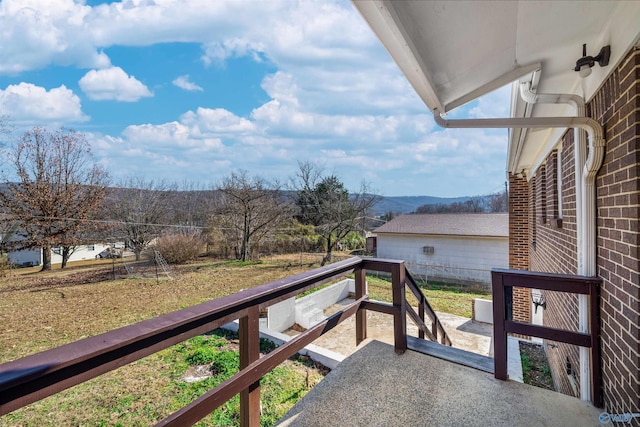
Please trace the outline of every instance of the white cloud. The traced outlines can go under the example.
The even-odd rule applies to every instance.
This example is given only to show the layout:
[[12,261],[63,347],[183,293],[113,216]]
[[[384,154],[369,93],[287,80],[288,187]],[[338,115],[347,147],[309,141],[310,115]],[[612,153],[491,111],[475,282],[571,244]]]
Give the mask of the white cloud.
[[[139,71],[136,78],[113,66],[105,51],[114,46],[142,47],[163,43],[199,43],[202,66],[223,67],[230,58],[245,57],[258,62],[263,61],[276,71],[262,79],[261,87],[269,97],[243,117],[228,110],[216,100],[159,123],[135,122],[118,135],[93,136],[94,146],[107,165],[125,175],[134,170],[152,176],[170,165],[172,177],[179,179],[215,180],[235,168],[254,170],[270,178],[285,178],[294,172],[297,160],[315,160],[322,157],[336,167],[349,188],[356,188],[364,175],[380,181],[384,193],[459,195],[472,194],[488,180],[502,180],[507,137],[490,130],[445,131],[435,130],[432,116],[348,0],[265,1],[153,0],[128,0],[89,7],[83,1],[61,0],[3,0],[0,4],[0,74],[13,74],[54,64],[90,69],[80,81],[80,87],[90,98],[135,101],[154,94],[140,81],[152,81]],[[505,89],[463,108],[472,117],[505,117],[509,97]],[[68,117],[83,117],[77,96],[61,85],[59,97],[65,92],[78,106],[65,109]],[[203,90],[184,75],[173,80],[173,84],[187,91]],[[470,185],[459,186],[460,176],[470,180]],[[187,66],[167,79],[187,72]]]
[[188,91],[203,91],[203,88],[194,83],[190,81],[189,75],[182,75],[173,80],[173,84],[178,87]]
[[144,97],[154,96],[145,85],[132,76],[127,75],[120,67],[112,67],[106,69],[96,70],[92,70],[88,72],[80,79],[79,84],[84,93],[92,100],[113,100],[127,102],[134,102]]
[[0,4],[0,46],[0,74],[13,74],[23,71],[41,68],[50,64],[75,65],[82,67],[104,67],[109,65],[109,59],[96,46],[88,35],[84,20],[92,13],[92,9],[84,4],[70,0],[45,1],[31,0],[3,0]]
[[511,83],[479,98],[474,106],[469,109],[469,116],[473,118],[500,118],[509,117],[510,113],[510,104],[509,102],[511,90]]
[[64,85],[48,90],[42,87],[23,82],[16,85],[10,85],[4,90],[0,90],[0,107],[9,113],[11,119],[20,122],[26,122],[34,124],[72,122],[82,122],[90,119],[82,112],[80,98]]
[[195,112],[189,111],[181,116],[181,122],[191,127],[193,135],[214,135],[234,133],[239,135],[249,133],[255,131],[255,125],[247,119],[239,117],[228,111],[223,109],[212,109],[199,107]]
[[42,68],[51,63],[98,69],[110,67],[110,60],[102,49],[114,46],[144,46],[168,42],[191,42],[203,45],[203,59],[208,63],[220,63],[231,57],[249,56],[258,62],[266,58],[287,74],[297,76],[299,88],[299,99],[316,111],[327,112],[332,110],[380,112],[385,108],[418,110],[424,107],[353,6],[347,0],[311,0],[295,3],[287,0],[214,2],[203,0],[173,0],[153,1],[131,0],[103,4],[93,7],[71,1],[4,0],[0,5],[0,55],[4,59],[0,65],[0,74]]

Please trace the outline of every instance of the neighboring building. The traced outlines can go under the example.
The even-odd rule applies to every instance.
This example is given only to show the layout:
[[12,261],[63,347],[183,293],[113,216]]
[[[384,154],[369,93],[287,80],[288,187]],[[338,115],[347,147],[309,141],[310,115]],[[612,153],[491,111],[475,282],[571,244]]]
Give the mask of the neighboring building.
[[[510,191],[510,267],[516,269],[599,277],[602,281],[599,298],[601,373],[603,388],[594,392],[602,394],[605,410],[611,413],[638,413],[640,407],[640,2],[626,1],[397,2],[383,0],[354,2],[441,126],[451,128],[509,128],[507,168]],[[550,342],[545,348],[550,360],[556,386],[562,392],[590,400],[590,363],[588,349]],[[511,117],[469,120],[445,120],[443,114],[507,84],[512,84]],[[547,293],[544,320],[546,326],[587,331],[589,313],[586,298]],[[514,320],[531,319],[531,293],[514,290]]]
[[[11,263],[21,266],[37,266],[42,264],[42,249],[31,249],[9,252],[8,256]],[[112,249],[110,244],[101,244],[78,245],[76,249],[71,255],[68,261],[70,262],[96,258],[104,251]],[[52,254],[51,259],[52,266],[53,265],[62,263],[62,253],[60,247],[55,247],[51,249]]]
[[461,214],[415,214],[398,216],[375,230],[377,237],[377,256],[382,258],[401,259],[405,260],[410,271],[415,274],[425,276],[427,280],[440,281],[489,287],[491,280],[490,270],[494,267],[509,268],[509,252],[508,243],[509,229],[508,214],[459,213]]

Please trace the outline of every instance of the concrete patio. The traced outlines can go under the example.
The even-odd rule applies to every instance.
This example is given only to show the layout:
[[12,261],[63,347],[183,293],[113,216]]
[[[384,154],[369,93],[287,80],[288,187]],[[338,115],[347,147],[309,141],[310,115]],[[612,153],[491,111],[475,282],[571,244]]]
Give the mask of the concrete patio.
[[598,426],[600,410],[588,402],[513,381],[499,381],[490,374],[409,350],[401,356],[395,354],[391,345],[374,340],[367,340],[300,401],[292,409],[277,425],[284,426],[504,426]]

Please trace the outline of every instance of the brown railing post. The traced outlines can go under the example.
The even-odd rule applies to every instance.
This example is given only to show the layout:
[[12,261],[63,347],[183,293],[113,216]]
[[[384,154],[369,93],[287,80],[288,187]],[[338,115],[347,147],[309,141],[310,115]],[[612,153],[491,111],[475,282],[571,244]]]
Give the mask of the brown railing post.
[[404,263],[398,263],[392,267],[392,302],[395,310],[394,319],[394,340],[395,352],[398,354],[403,354],[407,348],[406,312],[406,304],[405,283],[406,275]]
[[494,377],[501,380],[507,380],[508,376],[507,359],[507,335],[505,327],[506,316],[505,307],[505,289],[503,285],[503,276],[498,272],[492,271],[493,312],[493,323],[494,335],[493,339],[494,349]]
[[[418,306],[418,314],[420,318],[423,323],[425,322],[425,304],[423,299],[420,299]],[[419,338],[424,339],[426,334],[424,332],[420,327],[418,333],[419,334]],[[437,331],[435,335],[436,337],[436,341],[437,339]]]
[[599,288],[597,282],[591,282],[589,285],[589,314],[590,328],[589,332],[591,337],[590,359],[591,363],[591,395],[594,406],[599,407],[603,407],[602,392],[602,385],[600,340],[599,309]]
[[[356,345],[358,345],[367,338],[367,324],[366,309],[359,309],[355,315],[356,327]],[[358,267],[355,271],[355,295],[356,299],[360,299],[367,293],[366,286],[366,270]]]
[[[259,359],[260,353],[259,322],[259,306],[255,305],[248,309],[248,315],[239,319],[240,368],[241,370],[245,368],[255,361]],[[250,385],[240,393],[240,423],[242,427],[255,427],[260,426],[260,381],[258,380]]]

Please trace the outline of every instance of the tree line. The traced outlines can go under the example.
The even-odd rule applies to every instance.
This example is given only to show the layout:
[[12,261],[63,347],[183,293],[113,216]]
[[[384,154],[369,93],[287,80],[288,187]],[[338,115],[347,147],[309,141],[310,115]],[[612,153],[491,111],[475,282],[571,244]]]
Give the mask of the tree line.
[[266,241],[279,242],[286,247],[286,241],[296,240],[324,252],[323,264],[331,260],[332,253],[345,238],[364,227],[362,220],[378,199],[363,181],[359,191],[349,193],[337,175],[325,172],[323,166],[310,162],[299,162],[298,172],[285,183],[271,181],[243,170],[235,171],[211,188],[205,189],[189,184],[179,186],[174,183],[129,177],[114,183],[106,170],[94,158],[84,134],[63,128],[52,131],[36,126],[23,134],[19,140],[7,147],[7,158],[3,172],[3,187],[0,192],[0,253],[5,254],[11,250],[41,248],[43,256],[42,270],[51,270],[51,248],[60,248],[63,269],[72,254],[82,245],[100,242],[111,243],[124,241],[138,259],[151,243],[170,234],[187,237],[217,247],[220,253],[245,261],[250,259],[255,249]]
[[447,204],[428,204],[417,207],[414,213],[421,214],[448,213],[499,213],[508,211],[508,202],[506,192],[499,192],[483,196],[474,196],[463,202],[455,202]]

